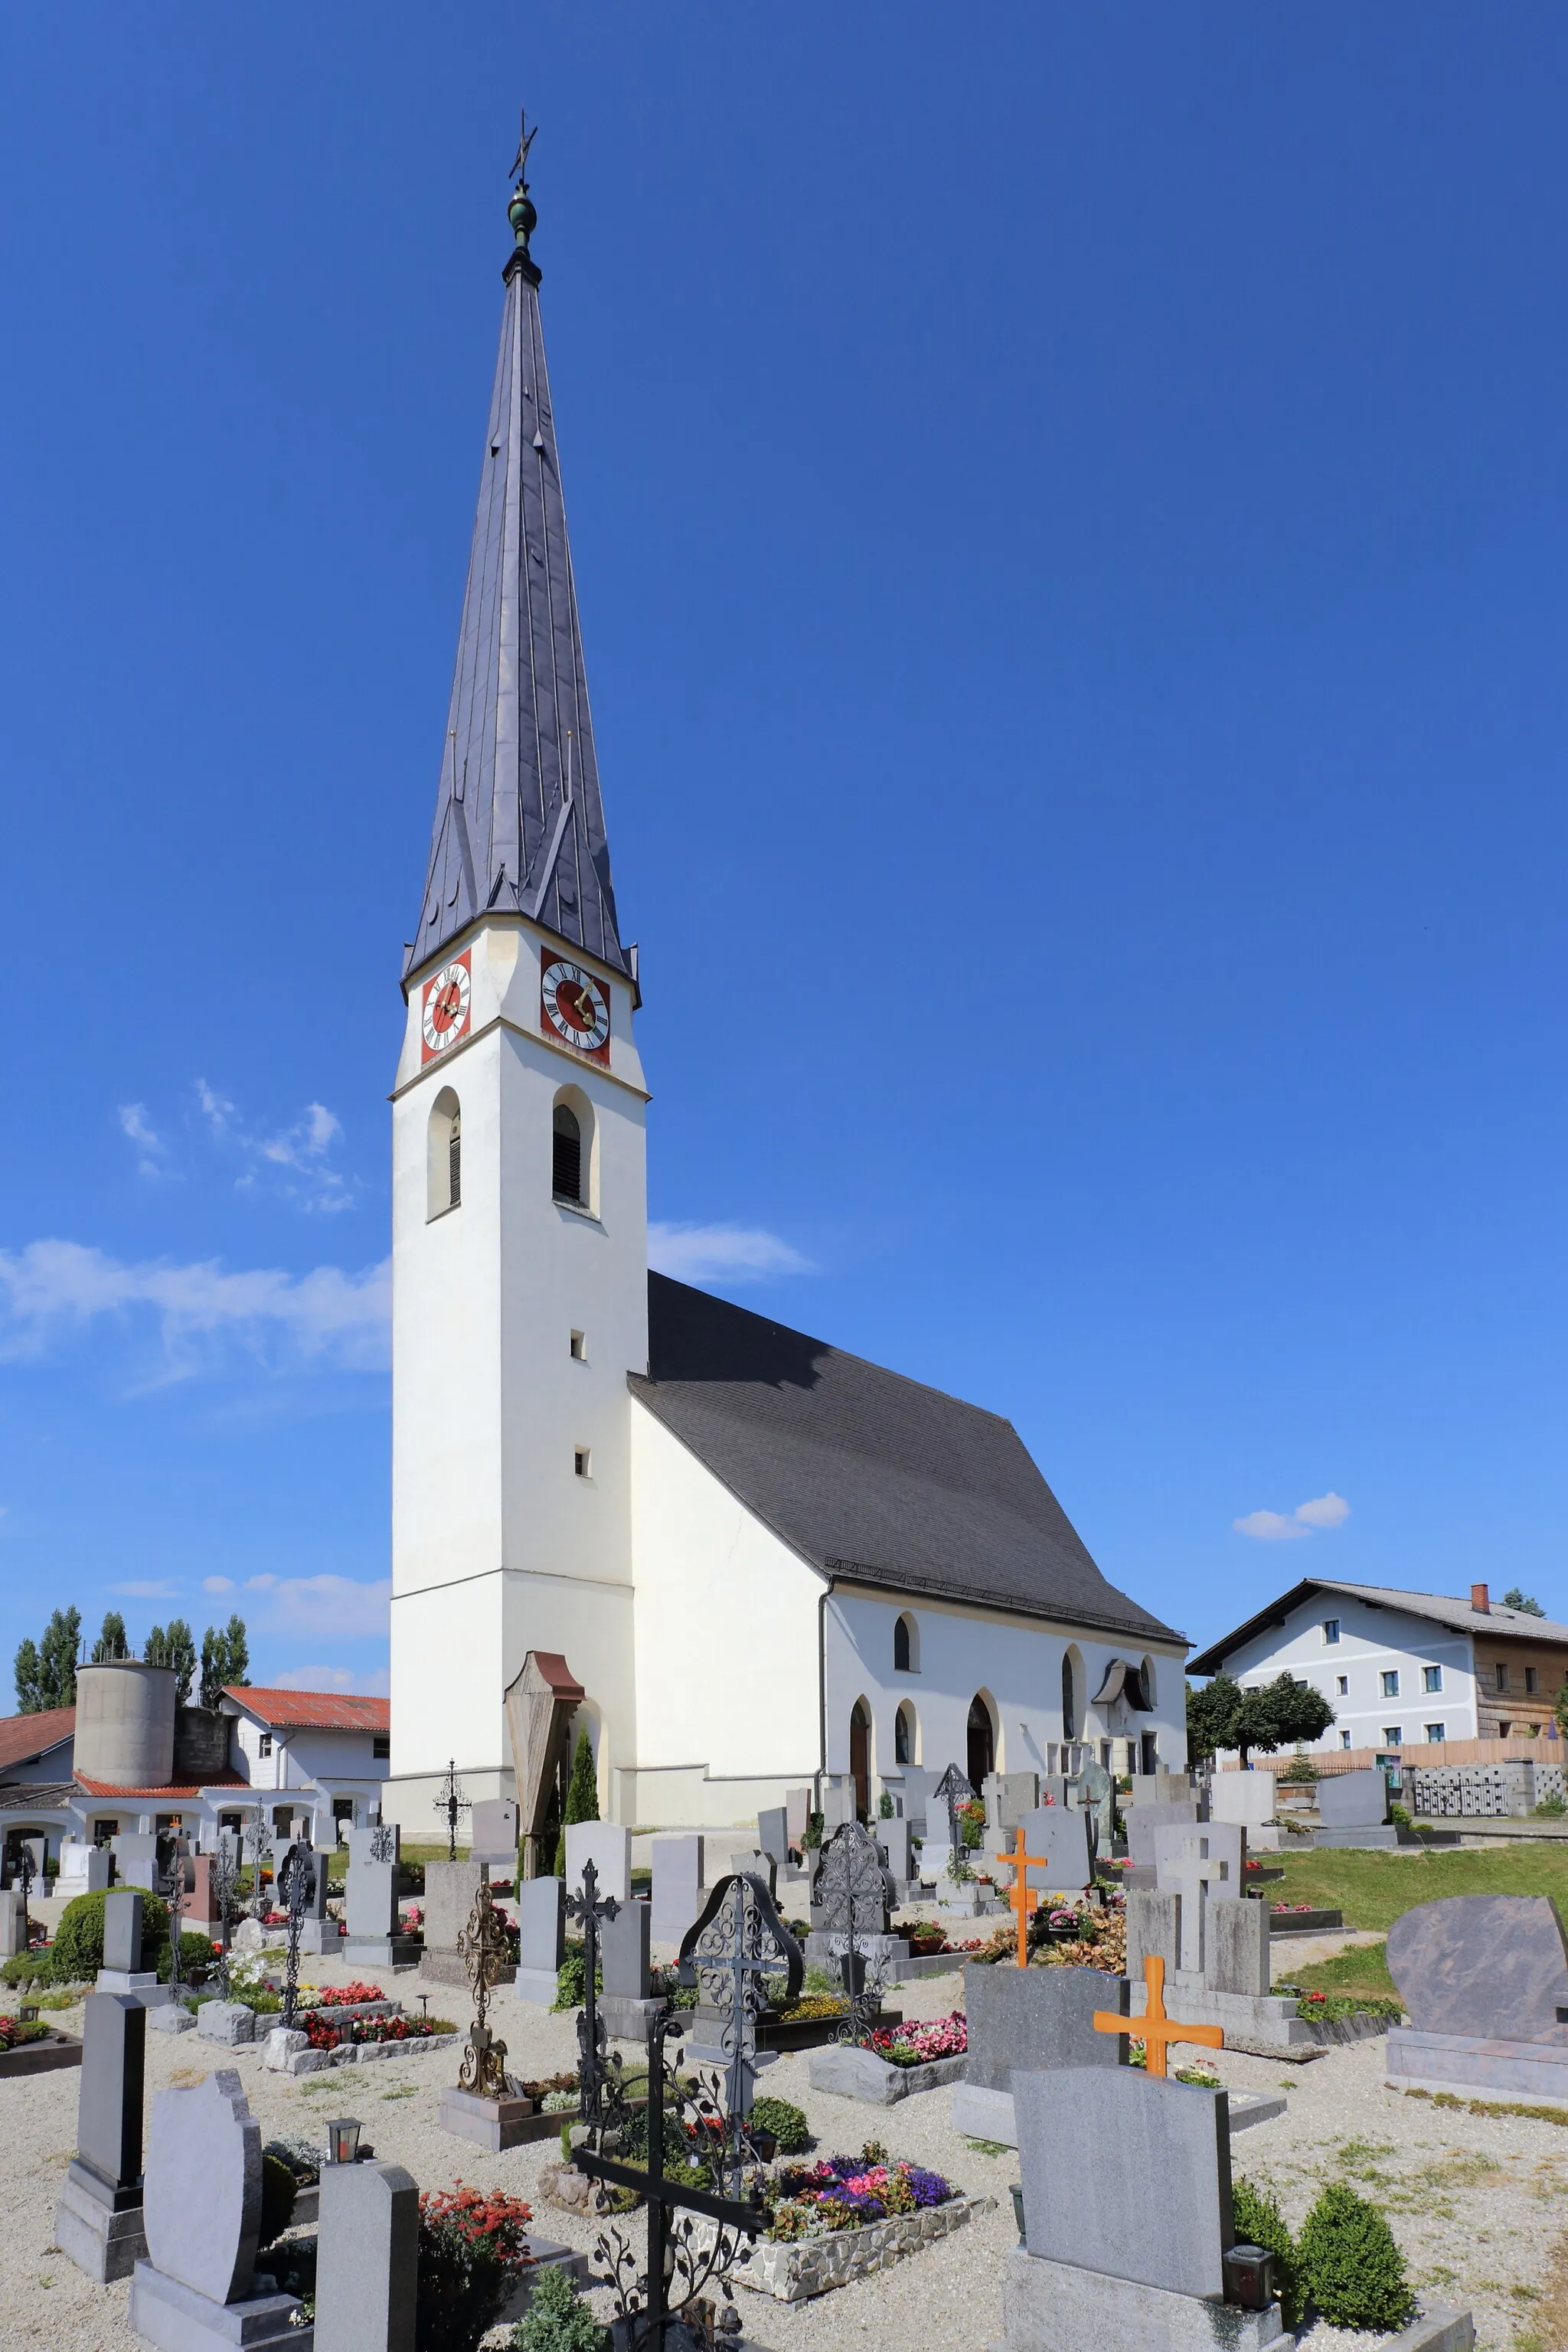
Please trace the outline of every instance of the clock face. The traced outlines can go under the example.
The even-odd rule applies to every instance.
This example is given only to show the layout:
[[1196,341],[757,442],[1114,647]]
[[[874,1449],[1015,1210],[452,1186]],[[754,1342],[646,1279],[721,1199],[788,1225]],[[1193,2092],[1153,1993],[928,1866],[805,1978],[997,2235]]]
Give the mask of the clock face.
[[542,1009],[549,1032],[577,1051],[606,1064],[609,1058],[610,1008],[603,986],[584,968],[547,950],[542,951]]
[[457,1044],[468,1031],[471,997],[470,955],[466,952],[449,962],[424,986],[421,1014],[422,1060],[426,1063]]

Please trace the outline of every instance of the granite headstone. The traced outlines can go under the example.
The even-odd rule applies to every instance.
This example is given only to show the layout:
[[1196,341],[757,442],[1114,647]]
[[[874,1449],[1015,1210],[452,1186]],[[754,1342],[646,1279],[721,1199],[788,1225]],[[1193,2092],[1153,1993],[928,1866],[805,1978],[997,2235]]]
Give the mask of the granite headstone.
[[627,1828],[600,1820],[566,1825],[565,1833],[567,1889],[574,1894],[581,1893],[584,1864],[591,1858],[595,1866],[597,1898],[614,1897],[619,1903],[630,1899],[630,1832]]
[[1441,1898],[1404,1912],[1389,1930],[1385,1950],[1387,1966],[1415,2032],[1568,2046],[1568,1940],[1555,1906],[1549,1896],[1480,1895]]
[[77,2152],[69,2163],[56,2213],[54,2242],[99,2284],[127,2276],[146,2250],[142,2216],[142,2155],[146,2007],[132,1996],[93,1992],[84,2004]]
[[558,1972],[565,1955],[564,1881],[555,1876],[522,1881],[516,1895],[520,1937],[520,1959],[512,1990],[517,1998],[552,2007],[558,1990]]
[[[1092,1882],[1087,1816],[1078,1808],[1040,1807],[1028,1813],[1023,1822],[1026,1853],[1040,1857],[1040,1863],[1026,1868],[1027,1885],[1039,1891],[1082,1891]],[[996,1848],[1004,1855],[1016,1842],[1016,1833]]]
[[700,1833],[670,1833],[654,1837],[651,1843],[652,1867],[652,1909],[651,1932],[655,1942],[679,1944],[702,1907],[705,1862],[705,1841]]
[[[1324,1775],[1316,1785],[1319,1818],[1324,1828],[1335,1831],[1384,1826],[1388,1820],[1388,1784],[1383,1770],[1374,1768]],[[1215,1774],[1215,1783],[1226,1776]]]
[[470,1853],[472,1860],[489,1864],[506,1864],[515,1865],[519,1842],[519,1807],[515,1799],[482,1800],[473,1804],[470,1823]]
[[419,2221],[419,2188],[410,2174],[391,2163],[367,2161],[328,2165],[321,2169],[319,2207],[317,2286],[314,2327],[315,2352],[415,2352]]
[[1154,1834],[1161,1828],[1195,1824],[1199,1818],[1197,1803],[1190,1799],[1142,1804],[1127,1815],[1128,1861],[1137,1867],[1155,1866]]

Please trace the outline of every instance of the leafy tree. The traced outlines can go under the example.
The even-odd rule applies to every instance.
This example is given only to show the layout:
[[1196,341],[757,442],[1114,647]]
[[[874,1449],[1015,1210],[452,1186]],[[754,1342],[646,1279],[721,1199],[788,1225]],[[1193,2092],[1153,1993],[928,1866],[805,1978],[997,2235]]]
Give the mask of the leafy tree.
[[1509,1588],[1502,1597],[1502,1605],[1524,1613],[1538,1617],[1544,1617],[1545,1612],[1535,1597],[1526,1595],[1519,1586]]
[[209,1708],[216,1706],[224,1688],[248,1685],[248,1649],[246,1625],[239,1616],[234,1613],[222,1632],[209,1626],[204,1635],[201,1655],[201,1704]]
[[1283,1673],[1262,1688],[1244,1688],[1228,1676],[1219,1674],[1201,1691],[1187,1686],[1189,1750],[1199,1756],[1211,1756],[1216,1749],[1237,1750],[1244,1769],[1254,1748],[1271,1754],[1282,1746],[1318,1738],[1335,1720],[1334,1709],[1320,1692]]
[[[39,1695],[41,1672],[37,1645],[31,1637],[26,1637],[19,1644],[15,1656],[14,1672],[16,1700],[19,1711],[24,1714],[41,1710],[44,1702]],[[1568,1699],[1568,1686],[1564,1686],[1564,1697]]]
[[584,1728],[579,1732],[565,1800],[563,1832],[558,1842],[555,1875],[565,1875],[564,1825],[600,1819],[595,1765],[588,1732]]
[[124,1618],[118,1611],[106,1612],[100,1633],[91,1654],[91,1663],[98,1664],[125,1659],[130,1654]]
[[26,1642],[17,1654],[18,1696],[21,1700],[21,1678],[26,1665],[32,1666],[32,1701],[22,1700],[23,1713],[72,1706],[76,1698],[76,1671],[80,1641],[80,1612],[73,1608],[68,1611],[55,1610],[30,1661],[23,1656],[33,1646]]
[[[143,1653],[147,1663],[173,1668],[176,1673],[176,1703],[180,1707],[188,1704],[197,1663],[197,1655],[191,1628],[183,1619],[175,1618],[166,1629],[154,1625],[148,1633]],[[226,1679],[232,1682],[237,1678],[229,1675]]]

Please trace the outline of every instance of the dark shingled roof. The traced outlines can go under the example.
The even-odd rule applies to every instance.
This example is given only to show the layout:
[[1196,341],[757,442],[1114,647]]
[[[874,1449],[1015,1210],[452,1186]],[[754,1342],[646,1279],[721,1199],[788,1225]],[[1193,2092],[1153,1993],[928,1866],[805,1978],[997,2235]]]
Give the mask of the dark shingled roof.
[[649,1274],[650,1377],[630,1376],[631,1391],[758,1517],[823,1571],[899,1591],[997,1607],[1125,1636],[1182,1642],[1184,1638],[1116,1590],[1102,1576],[1009,1422],[661,1275]]
[[633,970],[617,927],[538,299],[539,270],[521,249],[507,263],[501,328],[425,891],[404,978],[428,961],[487,909],[527,916],[616,971]]

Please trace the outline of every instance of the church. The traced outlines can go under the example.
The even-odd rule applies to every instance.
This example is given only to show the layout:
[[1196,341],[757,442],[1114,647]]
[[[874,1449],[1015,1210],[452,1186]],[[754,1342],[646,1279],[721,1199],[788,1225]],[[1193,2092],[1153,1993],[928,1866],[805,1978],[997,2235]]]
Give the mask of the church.
[[[394,1451],[390,1819],[427,1836],[449,1764],[471,1800],[523,1793],[525,1833],[551,1827],[565,1738],[589,1730],[604,1816],[644,1827],[735,1825],[805,1783],[871,1810],[911,1773],[1063,1770],[1087,1752],[1121,1772],[1185,1767],[1184,1638],[1106,1580],[1009,1422],[648,1269],[646,1168],[647,1090],[637,1048],[638,961],[616,914],[531,240],[538,220],[524,179],[511,197],[501,326],[428,863],[402,980],[407,1022],[393,1093]],[[555,1723],[549,1769],[526,1769],[511,1740],[531,1691]]]

